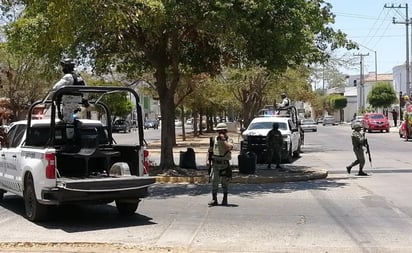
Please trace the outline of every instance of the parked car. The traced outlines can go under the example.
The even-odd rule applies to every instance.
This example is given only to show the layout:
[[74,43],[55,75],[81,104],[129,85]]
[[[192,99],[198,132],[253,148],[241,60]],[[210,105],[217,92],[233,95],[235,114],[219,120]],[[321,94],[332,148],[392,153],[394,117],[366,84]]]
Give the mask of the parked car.
[[358,123],[361,123],[359,124],[363,125],[363,118],[365,117],[361,116],[356,116],[355,119],[354,118],[351,122],[351,128],[354,129],[354,125]]
[[181,120],[175,119],[175,126],[178,127],[182,127],[182,123]]
[[324,116],[322,124],[324,126],[329,124],[331,125],[335,125],[336,123],[336,121],[334,117],[329,115],[325,115],[327,116]]
[[323,121],[324,116],[321,116],[316,119],[316,124],[320,124],[324,122]]
[[367,113],[364,115],[363,122],[363,126],[365,131],[371,132],[375,130],[382,132],[384,131],[389,132],[390,127],[389,122],[387,118],[384,114],[380,113]]
[[159,122],[157,120],[151,119],[149,119],[145,121],[144,124],[144,129],[150,129],[148,128],[158,129],[159,125]]
[[132,131],[131,130],[131,126],[130,122],[124,119],[118,119],[114,121],[112,125],[112,132],[124,132],[124,133]]
[[306,131],[310,131],[315,132],[317,131],[317,127],[316,122],[312,119],[303,119],[301,120],[301,124],[300,126],[302,130],[306,132]]

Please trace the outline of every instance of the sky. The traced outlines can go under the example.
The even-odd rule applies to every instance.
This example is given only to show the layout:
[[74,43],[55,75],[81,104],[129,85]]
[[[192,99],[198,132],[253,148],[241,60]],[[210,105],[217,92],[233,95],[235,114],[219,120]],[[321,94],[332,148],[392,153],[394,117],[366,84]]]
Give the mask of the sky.
[[[342,69],[343,74],[360,74],[360,57],[353,54],[368,54],[364,59],[364,73],[375,72],[375,54],[376,59],[378,74],[391,73],[394,66],[401,65],[406,62],[406,5],[408,5],[408,17],[411,23],[412,11],[412,1],[393,1],[371,0],[324,0],[333,5],[332,12],[336,15],[335,22],[332,26],[334,29],[338,29],[347,34],[347,38],[356,42],[360,45],[360,51],[349,51],[339,50],[338,55],[345,53],[358,59],[354,69]],[[412,43],[412,23],[409,27],[409,45]],[[409,47],[409,60],[412,60],[411,54],[412,50],[410,45]],[[393,24],[393,18],[395,18],[395,22],[402,22],[405,24]],[[393,6],[402,8],[385,8],[385,4],[389,7]]]

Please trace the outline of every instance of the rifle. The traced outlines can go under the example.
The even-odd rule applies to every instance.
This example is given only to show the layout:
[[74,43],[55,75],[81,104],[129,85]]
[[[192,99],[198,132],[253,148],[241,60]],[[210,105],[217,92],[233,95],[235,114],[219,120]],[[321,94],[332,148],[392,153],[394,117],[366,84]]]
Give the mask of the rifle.
[[214,138],[212,137],[210,137],[209,142],[208,159],[208,168],[209,181],[210,183],[210,179],[212,170],[212,160],[213,152]]
[[[366,152],[368,155],[368,159],[370,163],[371,168],[373,168],[372,164],[372,160],[370,151],[370,147],[367,139],[365,138],[365,144],[364,144],[366,148]],[[365,136],[365,132],[364,135]]]

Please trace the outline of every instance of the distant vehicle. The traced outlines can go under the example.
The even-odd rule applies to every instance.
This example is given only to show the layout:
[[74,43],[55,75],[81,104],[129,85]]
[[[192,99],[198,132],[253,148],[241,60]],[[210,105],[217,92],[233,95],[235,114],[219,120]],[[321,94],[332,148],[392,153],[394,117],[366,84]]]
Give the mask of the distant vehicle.
[[327,125],[335,125],[336,123],[336,121],[334,117],[332,116],[327,115],[323,117],[322,125],[324,126]]
[[159,125],[159,122],[156,120],[148,119],[150,120],[146,120],[144,123],[144,129],[150,129],[148,128],[158,129]]
[[312,119],[303,119],[301,120],[301,124],[300,126],[302,130],[306,132],[307,131],[317,132],[317,127],[316,122]]
[[361,123],[359,124],[363,125],[363,118],[365,117],[361,116],[356,116],[355,119],[354,118],[351,122],[351,128],[354,129],[354,125],[357,123]]
[[382,132],[384,131],[389,132],[390,127],[389,122],[387,118],[384,114],[380,113],[367,113],[364,115],[363,122],[363,127],[365,131],[371,132],[375,130]]
[[182,126],[182,122],[180,120],[176,119],[175,120],[175,126],[177,127],[181,127]]
[[127,132],[131,132],[131,126],[130,122],[124,119],[118,119],[114,121],[112,125],[112,131],[113,133],[118,132],[122,132],[126,133]]
[[316,119],[316,124],[320,124],[324,122],[323,121],[324,116],[321,116]]

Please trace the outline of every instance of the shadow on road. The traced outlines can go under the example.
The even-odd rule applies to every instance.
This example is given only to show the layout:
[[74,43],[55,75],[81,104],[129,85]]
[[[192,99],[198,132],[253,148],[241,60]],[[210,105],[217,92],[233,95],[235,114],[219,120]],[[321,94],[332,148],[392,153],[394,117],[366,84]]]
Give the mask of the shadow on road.
[[[101,205],[81,205],[66,205],[55,207],[56,206],[50,207],[49,212],[47,217],[47,221],[40,222],[36,222],[37,225],[50,229],[57,229],[62,230],[68,233],[72,233],[119,228],[149,225],[155,224],[149,217],[136,213],[130,216],[120,216],[117,211],[116,207],[112,205]],[[7,196],[6,194],[0,204],[3,208],[11,211],[19,215],[24,216],[24,203],[23,199],[15,196]]]

